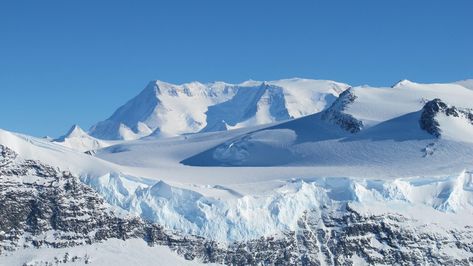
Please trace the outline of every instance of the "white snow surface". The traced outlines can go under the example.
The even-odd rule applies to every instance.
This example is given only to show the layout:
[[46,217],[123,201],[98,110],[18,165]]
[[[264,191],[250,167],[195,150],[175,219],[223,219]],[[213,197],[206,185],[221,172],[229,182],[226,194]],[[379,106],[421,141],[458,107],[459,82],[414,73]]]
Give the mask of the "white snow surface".
[[[56,265],[56,258],[60,265],[68,266],[77,265],[106,266],[117,266],[140,265],[146,266],[191,265],[205,265],[198,261],[194,261],[186,260],[168,248],[163,246],[158,246],[150,247],[141,239],[129,239],[126,241],[115,239],[110,239],[100,243],[88,245],[64,248],[32,248],[20,249],[10,254],[8,253],[0,255],[0,265],[17,266],[22,266],[26,265],[31,266]],[[217,265],[215,264],[204,264],[207,265]]]
[[463,80],[456,82],[455,83],[460,85],[466,88],[471,89],[473,90],[473,79],[465,79],[467,80]]
[[241,127],[252,126],[295,118],[321,111],[335,99],[341,92],[350,86],[332,81],[293,78],[268,82],[248,81],[238,84],[230,84],[223,82],[206,83],[194,82],[177,85],[161,81],[151,81],[140,94],[121,107],[108,119],[98,123],[91,128],[89,133],[94,137],[102,139],[135,139],[150,135],[161,137],[177,136],[187,133],[218,131]]

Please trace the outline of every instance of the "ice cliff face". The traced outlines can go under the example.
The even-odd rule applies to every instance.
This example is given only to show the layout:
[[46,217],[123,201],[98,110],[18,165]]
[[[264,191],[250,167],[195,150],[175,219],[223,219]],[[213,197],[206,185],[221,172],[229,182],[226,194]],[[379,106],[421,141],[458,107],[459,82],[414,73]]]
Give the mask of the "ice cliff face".
[[[203,195],[197,192],[171,186],[162,181],[152,185],[130,185],[129,180],[121,176],[105,176],[102,181],[96,182],[85,180],[109,202],[129,212],[184,234],[197,235],[223,243],[253,239],[263,236],[275,236],[283,232],[296,230],[300,219],[308,212],[315,210],[338,208],[337,206],[347,204],[357,204],[364,207],[367,212],[377,208],[381,216],[394,211],[402,215],[406,215],[402,208],[418,208],[427,214],[437,216],[441,225],[452,214],[465,214],[467,218],[473,215],[472,172],[463,172],[457,176],[428,179],[419,178],[405,179],[398,179],[387,181],[344,178],[327,178],[314,181],[306,180],[296,180],[281,187],[269,195],[253,196],[243,196],[230,200],[221,200]],[[405,216],[422,220],[422,216],[409,215]]]

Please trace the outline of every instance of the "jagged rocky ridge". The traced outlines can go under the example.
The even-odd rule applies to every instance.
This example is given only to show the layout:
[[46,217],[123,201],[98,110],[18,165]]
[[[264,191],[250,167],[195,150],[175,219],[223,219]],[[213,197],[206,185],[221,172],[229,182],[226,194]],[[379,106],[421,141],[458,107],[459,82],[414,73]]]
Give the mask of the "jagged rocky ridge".
[[454,106],[450,106],[444,102],[440,99],[437,98],[427,102],[424,106],[422,110],[420,121],[420,126],[421,128],[437,138],[441,136],[442,132],[439,123],[436,119],[436,117],[439,113],[443,113],[447,116],[456,117],[462,117],[468,120],[473,126],[473,114],[472,110],[468,109],[459,108]]
[[[19,248],[48,246],[53,247],[68,247],[78,245],[85,245],[113,238],[124,239],[139,238],[151,245],[165,245],[188,259],[198,259],[203,262],[213,262],[234,265],[316,265],[324,264],[341,265],[352,265],[362,261],[368,264],[390,264],[404,265],[421,264],[468,265],[473,263],[473,227],[466,227],[461,230],[440,228],[436,225],[419,224],[401,215],[393,214],[374,215],[364,213],[358,210],[356,204],[342,202],[308,211],[299,220],[297,230],[272,237],[264,237],[250,241],[232,243],[227,246],[195,236],[182,236],[138,218],[125,216],[113,210],[101,197],[71,174],[33,160],[23,160],[17,153],[5,146],[0,145],[0,253],[7,253]],[[456,256],[450,254],[462,254]]]
[[340,94],[339,98],[327,109],[323,112],[322,117],[323,120],[326,120],[336,124],[345,130],[351,133],[357,133],[363,129],[363,123],[351,115],[344,112],[349,105],[355,101],[357,97],[354,93],[351,88],[349,88]]

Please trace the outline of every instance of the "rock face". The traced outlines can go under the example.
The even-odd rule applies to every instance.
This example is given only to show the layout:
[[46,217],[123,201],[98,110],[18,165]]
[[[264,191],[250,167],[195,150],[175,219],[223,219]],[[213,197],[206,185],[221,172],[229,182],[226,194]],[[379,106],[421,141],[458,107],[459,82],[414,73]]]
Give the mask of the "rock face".
[[447,116],[456,117],[462,117],[468,120],[473,126],[473,114],[471,110],[458,108],[454,106],[450,106],[448,105],[440,99],[437,98],[427,102],[424,106],[422,110],[421,117],[419,123],[421,128],[437,138],[441,136],[441,131],[439,123],[436,118],[439,113],[443,113]]
[[329,121],[336,124],[345,130],[351,133],[357,133],[363,129],[363,123],[351,115],[344,112],[348,106],[356,100],[356,96],[350,88],[341,93],[339,97],[328,109],[323,112],[322,119]]
[[429,226],[418,223],[400,215],[392,214],[375,215],[363,213],[347,202],[308,211],[299,220],[298,229],[279,236],[268,237],[225,245],[191,235],[183,236],[135,217],[128,217],[113,210],[97,193],[70,174],[32,160],[25,160],[7,147],[0,145],[0,253],[9,253],[19,248],[48,246],[53,247],[66,247],[89,244],[112,238],[123,239],[139,238],[151,245],[165,245],[188,259],[197,259],[205,263],[212,262],[233,265],[353,265],[361,262],[368,264],[424,265],[428,264],[465,265],[473,264],[473,228],[453,229],[438,228],[435,224]]

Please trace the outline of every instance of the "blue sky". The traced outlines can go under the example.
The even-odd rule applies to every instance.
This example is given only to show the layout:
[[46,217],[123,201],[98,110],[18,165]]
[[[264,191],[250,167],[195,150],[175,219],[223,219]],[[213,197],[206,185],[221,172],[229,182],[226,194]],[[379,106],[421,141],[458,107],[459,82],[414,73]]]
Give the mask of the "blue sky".
[[473,1],[466,0],[444,1],[437,0],[423,1],[400,0],[392,1],[337,1],[216,1],[48,1],[2,0],[0,6],[0,128],[39,136],[46,135],[59,136],[76,122],[86,129],[95,122],[105,119],[119,106],[138,93],[149,80],[158,79],[178,83],[196,80],[203,81],[223,80],[230,82],[240,82],[248,79],[267,80],[291,77],[302,77],[335,80],[352,84],[389,85],[404,78],[420,82],[446,82],[473,77]]

